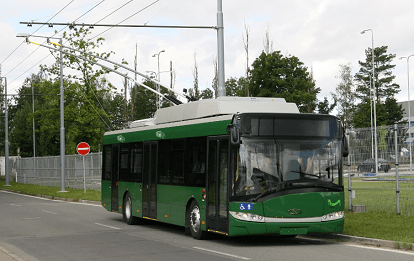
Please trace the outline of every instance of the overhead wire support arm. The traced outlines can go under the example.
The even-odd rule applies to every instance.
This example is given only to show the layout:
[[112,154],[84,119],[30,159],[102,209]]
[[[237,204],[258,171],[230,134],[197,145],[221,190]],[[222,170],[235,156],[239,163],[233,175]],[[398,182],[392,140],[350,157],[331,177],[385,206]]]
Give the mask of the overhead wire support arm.
[[[71,55],[86,61],[99,66],[110,71],[115,73],[123,77],[125,77],[136,83],[141,86],[153,92],[158,95],[159,95],[177,105],[176,100],[172,99],[168,96],[161,93],[139,82],[132,78],[106,66],[96,62],[80,56],[62,50],[61,52],[68,55]],[[30,41],[27,42],[38,45],[52,50],[56,50],[57,49],[41,44]],[[55,45],[60,45],[55,43],[49,42]],[[61,46],[65,48],[63,45]]]
[[37,25],[60,26],[67,26],[71,27],[78,26],[85,26],[93,28],[94,27],[122,27],[143,28],[160,28],[181,29],[209,29],[218,30],[217,26],[177,26],[171,25],[173,26],[165,25],[146,25],[148,24],[138,25],[127,24],[123,25],[107,24],[96,24],[74,23],[55,23],[35,22],[20,22],[20,24],[33,25],[33,24]]
[[[127,67],[123,65],[109,60],[93,54],[79,50],[66,46],[62,45],[62,47],[77,52],[94,57],[113,64],[124,69],[139,75],[144,78],[157,84],[158,84],[166,89],[171,91],[182,97],[182,98],[189,99],[189,97],[185,96],[173,89],[166,86],[164,86],[158,81],[146,75]],[[56,46],[60,46],[60,44],[49,41],[47,42],[50,43]],[[168,99],[165,95],[163,97]],[[176,102],[171,101],[175,104]],[[36,44],[38,43],[33,43]]]

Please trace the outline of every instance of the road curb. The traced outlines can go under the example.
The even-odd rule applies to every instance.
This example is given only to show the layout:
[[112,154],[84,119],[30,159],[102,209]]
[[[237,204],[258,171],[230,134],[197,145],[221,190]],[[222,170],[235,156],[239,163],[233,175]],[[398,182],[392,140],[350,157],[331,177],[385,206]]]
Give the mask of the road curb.
[[96,201],[84,200],[80,199],[76,201],[71,198],[54,197],[46,195],[37,194],[29,193],[30,194],[24,193],[19,192],[21,191],[16,191],[9,189],[0,187],[0,190],[7,191],[7,192],[19,194],[32,196],[35,197],[45,198],[47,199],[59,201],[76,202],[88,204],[101,205],[101,201]]
[[[379,247],[384,247],[393,249],[397,249],[396,244],[398,242],[401,249],[401,242],[379,239],[367,238],[355,236],[346,235],[342,234],[309,234],[307,235],[303,235],[303,237],[323,239],[336,240],[334,241],[345,242],[352,242],[367,245]],[[411,250],[406,250],[409,251],[414,252]]]

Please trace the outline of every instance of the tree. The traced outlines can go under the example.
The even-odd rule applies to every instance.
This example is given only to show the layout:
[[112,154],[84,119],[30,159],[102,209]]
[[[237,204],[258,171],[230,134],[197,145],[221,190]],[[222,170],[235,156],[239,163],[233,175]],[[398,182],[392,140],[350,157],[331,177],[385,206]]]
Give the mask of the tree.
[[323,101],[319,102],[318,101],[317,107],[318,113],[321,114],[330,114],[332,110],[336,107],[337,104],[335,100],[333,104],[330,104],[330,103],[327,97],[325,96]]
[[268,24],[266,29],[265,36],[265,37],[263,41],[263,45],[264,49],[263,52],[268,55],[275,51],[273,51],[273,43],[273,42],[274,41],[270,40],[269,26]]
[[[102,77],[109,71],[98,66],[69,54],[64,54],[62,62],[65,70],[65,109],[66,149],[67,153],[75,153],[74,147],[81,141],[89,142],[92,151],[97,151],[102,142],[102,137],[111,120],[103,105],[102,98],[106,96],[114,87]],[[104,38],[98,38],[94,41],[88,39],[90,32],[88,28],[82,27],[79,28],[75,27],[68,32],[63,32],[63,38],[71,48],[85,52],[86,53],[80,54],[72,50],[66,51],[96,62],[97,59],[87,54],[88,53],[107,59],[108,59],[111,53],[97,53],[96,50],[103,44]],[[58,126],[59,116],[56,111],[59,107],[58,98],[52,97],[49,102],[55,104],[56,107],[44,109],[50,114],[50,119],[45,119],[45,124],[51,124],[51,126]],[[60,76],[60,59],[57,55],[56,63],[50,66],[41,65],[42,71],[54,76],[56,81]],[[56,93],[60,93],[57,88]],[[47,127],[42,126],[43,129]]]
[[204,89],[201,93],[201,99],[212,99],[214,98],[214,94],[212,89],[208,88]]
[[317,106],[317,95],[320,91],[320,88],[316,87],[314,82],[313,82],[307,69],[297,57],[293,56],[284,57],[279,50],[268,54],[264,52],[253,62],[251,71],[250,72],[250,82],[249,87],[251,95],[258,97],[278,97],[285,98],[287,102],[295,102],[301,112],[312,112]]
[[[384,100],[388,98],[392,97],[400,91],[399,85],[393,82],[396,77],[392,74],[392,70],[396,65],[391,64],[393,59],[397,56],[394,54],[387,54],[388,46],[382,46],[374,49],[374,57],[375,77],[374,75],[376,96],[377,101]],[[368,48],[365,52],[366,58],[365,62],[359,61],[360,69],[355,75],[355,79],[357,83],[356,94],[359,99],[364,99],[365,97],[369,97],[369,89],[371,85],[372,81],[372,49]]]
[[[393,82],[396,77],[392,74],[392,70],[396,65],[391,64],[396,55],[394,54],[387,54],[387,46],[374,48],[374,60],[375,74],[374,79],[375,83],[377,120],[377,126],[386,125],[390,125],[401,122],[403,115],[402,106],[398,105],[394,95],[400,91],[399,85]],[[357,82],[356,95],[361,101],[369,103],[370,91],[372,79],[372,49],[368,48],[365,52],[366,56],[366,61],[364,62],[359,61],[360,69],[354,77],[355,81]],[[370,119],[371,110],[367,110],[366,105],[359,104],[354,110],[356,118],[352,120],[356,127],[370,127],[370,121],[365,121],[362,119]]]
[[356,97],[354,93],[354,87],[352,73],[352,68],[350,63],[346,64],[340,64],[340,69],[338,74],[335,78],[340,79],[340,81],[336,88],[335,93],[331,93],[337,106],[337,112],[338,112],[337,116],[341,119],[345,128],[349,128],[351,125],[354,107],[356,101]]
[[218,65],[217,56],[214,56],[213,58],[214,74],[215,75],[212,82],[212,88],[214,91],[214,98],[217,98],[218,96]]
[[247,81],[245,77],[236,78],[234,77],[230,77],[225,83],[226,92],[226,96],[236,96],[241,97],[245,96],[247,86]]
[[[384,103],[378,102],[376,104],[376,112],[377,126],[392,125],[396,123],[403,123],[402,118],[403,118],[401,113],[402,109],[402,105],[398,105],[394,98],[387,98]],[[370,127],[371,120],[370,115],[371,109],[369,103],[370,101],[368,97],[365,100],[356,106],[355,106],[353,114],[352,125],[356,128],[363,128]]]
[[[136,89],[136,94],[134,100],[132,101],[134,104],[134,120],[152,118],[157,109],[156,106],[156,94],[153,92],[139,85]],[[144,80],[143,84],[155,90],[155,86],[154,82],[148,80]],[[166,89],[162,88],[161,92]]]
[[249,97],[250,96],[249,87],[249,76],[250,72],[249,55],[249,40],[250,28],[245,24],[244,28],[245,30],[243,35],[243,39],[244,47],[246,55],[246,71],[245,78],[246,76],[245,87],[245,93],[243,96]]

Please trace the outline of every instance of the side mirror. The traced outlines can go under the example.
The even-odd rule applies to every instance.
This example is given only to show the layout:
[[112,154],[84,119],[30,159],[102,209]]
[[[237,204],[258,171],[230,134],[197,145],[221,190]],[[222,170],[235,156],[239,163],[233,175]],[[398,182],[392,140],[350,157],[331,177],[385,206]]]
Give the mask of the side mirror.
[[342,156],[344,157],[348,157],[349,153],[349,149],[348,140],[346,135],[344,135],[343,137],[342,146],[343,144],[342,149]]
[[240,138],[240,132],[239,128],[235,127],[237,126],[233,124],[229,124],[227,127],[227,130],[230,134],[230,143],[231,147],[238,148],[239,148],[241,143]]

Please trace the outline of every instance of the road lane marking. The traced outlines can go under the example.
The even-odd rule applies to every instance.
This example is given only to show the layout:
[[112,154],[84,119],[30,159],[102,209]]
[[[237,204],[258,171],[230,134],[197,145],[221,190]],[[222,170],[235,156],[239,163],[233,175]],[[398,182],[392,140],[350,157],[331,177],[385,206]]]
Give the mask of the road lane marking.
[[198,247],[192,247],[195,249],[206,251],[214,253],[221,255],[227,256],[240,259],[245,260],[251,260],[251,258],[244,257],[235,255],[222,252],[212,250]]
[[351,244],[346,244],[349,246],[351,246],[361,248],[369,249],[373,250],[377,250],[389,252],[398,253],[402,254],[413,255],[414,257],[414,253],[412,252],[405,251],[401,250],[397,250],[381,248],[375,247],[363,246]]
[[23,220],[28,220],[39,219],[42,217],[34,217],[30,218],[23,218]]
[[11,204],[9,205],[16,206],[20,207],[22,205],[13,204]]
[[58,214],[56,213],[44,210],[41,211],[52,214]]
[[122,229],[120,228],[115,227],[102,224],[98,223],[94,223],[97,225],[98,225],[110,228],[120,230],[118,229]]

